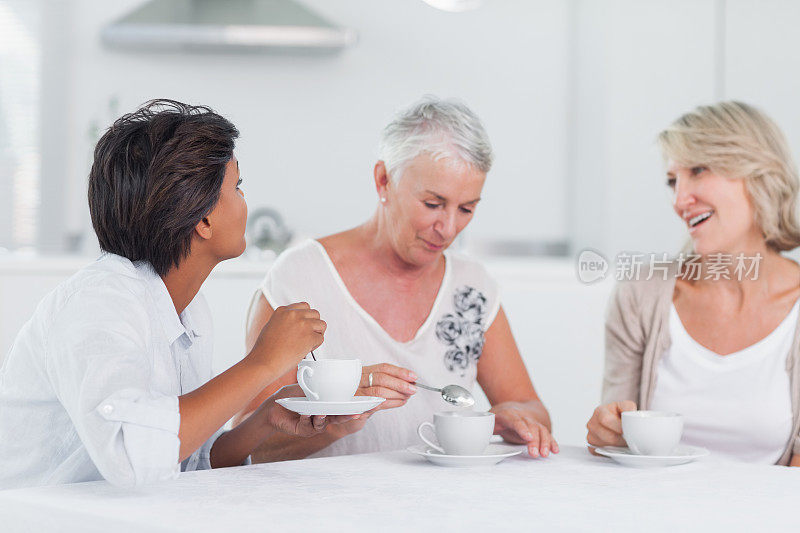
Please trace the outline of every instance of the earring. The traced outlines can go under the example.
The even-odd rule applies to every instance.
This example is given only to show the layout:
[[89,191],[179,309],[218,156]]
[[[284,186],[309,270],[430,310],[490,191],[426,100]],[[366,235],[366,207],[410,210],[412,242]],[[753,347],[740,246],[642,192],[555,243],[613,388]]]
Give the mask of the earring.
[[381,203],[385,203],[386,202],[386,198],[385,197],[381,197],[380,199]]

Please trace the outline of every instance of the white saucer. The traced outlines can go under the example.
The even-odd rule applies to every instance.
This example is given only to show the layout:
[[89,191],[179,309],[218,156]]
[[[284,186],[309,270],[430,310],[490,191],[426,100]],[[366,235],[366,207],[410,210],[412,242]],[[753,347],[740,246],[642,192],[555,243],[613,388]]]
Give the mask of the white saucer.
[[340,402],[320,401],[312,401],[305,397],[282,398],[275,401],[287,409],[302,415],[313,415],[317,416],[326,415],[355,415],[363,413],[372,409],[385,401],[385,398],[364,396],[355,396],[347,401]]
[[422,444],[415,445],[407,448],[407,451],[422,456],[430,462],[441,466],[460,467],[488,466],[496,464],[506,458],[522,453],[525,448],[506,444],[498,444],[490,443],[482,455],[473,456],[453,455],[447,455],[432,449],[426,445]]
[[666,456],[658,456],[638,455],[633,453],[629,448],[625,447],[605,446],[607,447],[596,447],[595,450],[598,454],[608,457],[620,464],[633,467],[662,467],[678,465],[691,462],[711,454],[707,448],[685,445],[679,445],[675,450],[673,454]]

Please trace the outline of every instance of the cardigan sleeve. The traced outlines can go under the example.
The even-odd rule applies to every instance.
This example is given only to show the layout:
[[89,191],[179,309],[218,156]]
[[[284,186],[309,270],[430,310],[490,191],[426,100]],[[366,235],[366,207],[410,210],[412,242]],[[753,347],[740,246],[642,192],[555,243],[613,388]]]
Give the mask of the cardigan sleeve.
[[639,398],[643,358],[645,349],[645,341],[641,313],[634,288],[634,282],[622,282],[617,284],[612,294],[607,311],[605,326],[605,361],[602,394],[602,403],[629,400],[639,403]]

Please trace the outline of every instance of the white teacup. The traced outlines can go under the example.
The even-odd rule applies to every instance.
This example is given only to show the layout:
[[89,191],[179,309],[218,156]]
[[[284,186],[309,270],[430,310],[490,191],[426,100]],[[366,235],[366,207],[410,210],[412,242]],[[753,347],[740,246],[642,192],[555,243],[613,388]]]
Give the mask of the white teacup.
[[362,369],[362,362],[358,359],[326,359],[317,361],[309,360],[303,360],[298,365],[297,377],[298,383],[309,400],[316,401],[348,401],[353,398],[361,379]]
[[[418,435],[426,444],[444,454],[451,455],[481,455],[489,443],[494,429],[494,413],[488,412],[462,411],[434,413],[434,423],[424,422],[418,427]],[[430,427],[434,430],[438,444],[433,443],[422,434],[425,427]]]
[[683,419],[682,415],[675,413],[652,411],[626,411],[621,414],[623,436],[630,450],[639,455],[671,455],[681,440],[683,426]]

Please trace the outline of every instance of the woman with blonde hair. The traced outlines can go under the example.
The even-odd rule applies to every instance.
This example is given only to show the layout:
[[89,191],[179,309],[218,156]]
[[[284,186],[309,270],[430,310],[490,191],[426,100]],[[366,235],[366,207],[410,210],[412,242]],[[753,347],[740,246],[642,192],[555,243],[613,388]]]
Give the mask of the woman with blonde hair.
[[798,176],[784,137],[776,125],[763,112],[739,101],[700,107],[678,119],[657,137],[666,163],[667,184],[672,190],[673,211],[685,222],[691,240],[692,256],[681,255],[671,266],[670,275],[619,283],[611,300],[606,321],[606,360],[602,402],[588,422],[588,443],[594,446],[625,445],[621,428],[621,412],[638,409],[678,412],[685,416],[683,443],[707,447],[716,455],[748,462],[800,466],[800,329],[798,325],[800,289],[800,265],[780,254],[800,246],[800,228],[797,219]]

